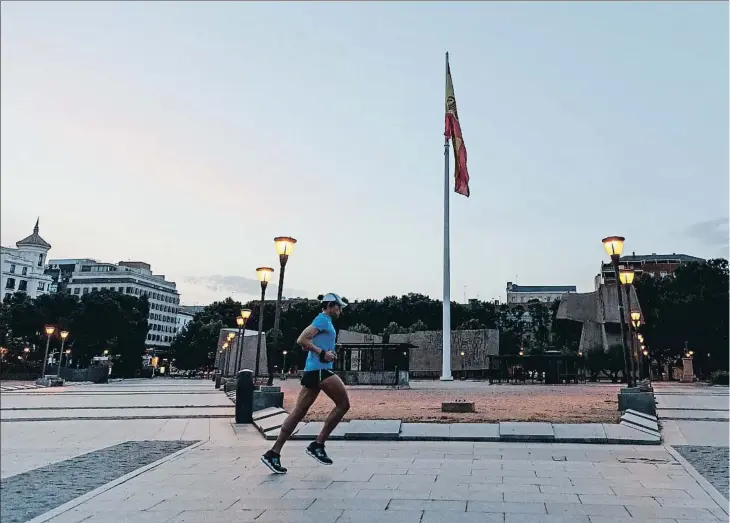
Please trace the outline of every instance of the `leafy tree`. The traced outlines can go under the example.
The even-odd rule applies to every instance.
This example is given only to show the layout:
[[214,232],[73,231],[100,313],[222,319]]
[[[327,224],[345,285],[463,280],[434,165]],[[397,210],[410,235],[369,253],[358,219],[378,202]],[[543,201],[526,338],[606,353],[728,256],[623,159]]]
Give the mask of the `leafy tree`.
[[358,323],[348,328],[350,331],[359,333],[368,334],[372,334],[372,332],[370,328],[364,324]]
[[476,330],[484,328],[484,324],[480,322],[478,318],[470,318],[470,319],[462,323],[458,326],[456,330]]
[[700,374],[708,374],[715,370],[728,368],[729,341],[728,336],[728,319],[730,315],[728,295],[728,262],[724,259],[713,259],[706,262],[692,263],[679,267],[672,277],[659,278],[643,275],[635,280],[635,286],[646,322],[640,328],[650,352],[650,357],[661,363],[672,363],[683,355],[686,346],[694,351],[695,367]]
[[414,332],[427,331],[428,327],[425,322],[419,319],[414,323],[411,326],[408,330],[410,331],[408,332]]

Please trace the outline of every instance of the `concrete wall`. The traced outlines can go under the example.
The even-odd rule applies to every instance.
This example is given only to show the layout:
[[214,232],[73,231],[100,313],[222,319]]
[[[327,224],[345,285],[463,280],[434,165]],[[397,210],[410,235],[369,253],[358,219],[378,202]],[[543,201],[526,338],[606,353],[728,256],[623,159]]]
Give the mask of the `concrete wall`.
[[[499,332],[494,329],[485,329],[481,330],[464,330],[452,331],[451,344],[452,370],[475,370],[488,368],[488,355],[497,355],[499,351]],[[417,347],[410,350],[410,371],[421,371],[440,372],[442,368],[442,344],[443,338],[442,331],[420,331],[420,332],[401,334],[391,334],[390,343],[411,343]],[[463,350],[464,354],[463,363],[460,354]]]
[[[338,374],[346,385],[386,385],[390,386],[395,385],[395,371],[362,372],[358,371],[340,371]],[[408,371],[398,371],[398,386],[407,386],[409,382],[409,375]]]
[[337,336],[337,343],[382,343],[382,336],[371,334],[366,334],[352,331],[344,330],[339,330]]
[[[596,291],[588,293],[567,294],[561,300],[556,319],[565,319],[583,323],[579,350],[587,352],[601,348],[605,351],[612,345],[621,343],[620,331],[616,332],[614,328],[607,332],[605,324],[609,323],[619,325],[618,294],[615,284],[609,285],[601,284]],[[630,296],[630,310],[628,301],[629,295],[623,288],[623,299],[625,318],[627,325],[631,322],[630,311],[642,311],[635,289],[632,285]],[[642,312],[642,323],[644,321]]]
[[[246,369],[255,370],[256,350],[258,331],[250,330],[245,330],[241,350],[242,356],[240,364],[240,369]],[[216,355],[215,366],[223,370],[225,363],[225,359],[221,360],[220,348],[226,340],[229,332],[234,332],[238,337],[238,330],[228,328],[220,330],[218,343],[216,347]],[[233,341],[231,353],[228,359],[226,371],[223,375],[232,375],[236,372],[235,363],[239,348],[238,338],[236,337]],[[262,333],[261,340],[261,352],[259,362],[259,375],[267,375],[266,335]]]

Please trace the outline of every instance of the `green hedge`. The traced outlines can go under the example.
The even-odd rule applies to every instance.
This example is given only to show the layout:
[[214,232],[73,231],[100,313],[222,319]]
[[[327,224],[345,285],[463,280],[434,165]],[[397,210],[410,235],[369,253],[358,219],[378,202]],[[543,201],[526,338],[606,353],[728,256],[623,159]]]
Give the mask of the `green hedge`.
[[730,376],[728,372],[729,371],[719,370],[712,373],[710,377],[710,382],[714,385],[729,385]]

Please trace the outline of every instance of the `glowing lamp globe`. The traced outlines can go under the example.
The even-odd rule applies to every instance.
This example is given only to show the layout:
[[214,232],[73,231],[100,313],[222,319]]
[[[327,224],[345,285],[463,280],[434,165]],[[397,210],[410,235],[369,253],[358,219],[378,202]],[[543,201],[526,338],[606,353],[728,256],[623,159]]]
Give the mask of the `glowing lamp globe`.
[[276,251],[279,256],[289,256],[293,252],[294,246],[298,241],[294,238],[282,236],[274,238],[275,246]]
[[622,284],[626,285],[630,285],[633,283],[635,275],[634,271],[630,270],[621,270],[619,274],[619,278]]
[[252,313],[253,312],[249,309],[242,309],[241,312],[241,317],[243,318],[244,322],[249,319]]
[[55,331],[55,327],[50,325],[45,327],[45,331],[48,336],[51,336]]
[[624,243],[626,238],[619,236],[611,236],[603,239],[602,242],[607,253],[612,257],[616,256],[620,257],[623,251]]
[[60,332],[60,337],[64,340],[68,337],[69,333],[69,332],[64,330]]
[[240,316],[236,318],[236,322],[239,328],[244,326],[245,322],[243,318],[243,317]]
[[268,283],[271,279],[274,273],[274,269],[270,267],[260,267],[256,269],[257,276],[260,282],[264,283]]

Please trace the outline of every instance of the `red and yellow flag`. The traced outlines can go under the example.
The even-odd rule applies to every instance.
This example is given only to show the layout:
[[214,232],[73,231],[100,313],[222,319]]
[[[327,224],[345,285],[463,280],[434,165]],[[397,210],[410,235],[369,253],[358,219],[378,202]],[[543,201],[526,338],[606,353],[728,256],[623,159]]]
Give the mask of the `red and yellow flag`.
[[447,141],[451,138],[455,162],[454,176],[455,180],[455,192],[462,195],[469,197],[470,193],[469,186],[469,176],[467,166],[467,154],[462,135],[455,98],[450,68],[447,64],[445,107],[446,111],[445,116],[445,136]]

